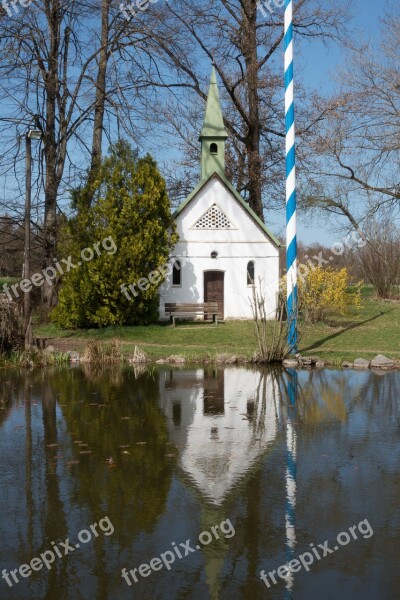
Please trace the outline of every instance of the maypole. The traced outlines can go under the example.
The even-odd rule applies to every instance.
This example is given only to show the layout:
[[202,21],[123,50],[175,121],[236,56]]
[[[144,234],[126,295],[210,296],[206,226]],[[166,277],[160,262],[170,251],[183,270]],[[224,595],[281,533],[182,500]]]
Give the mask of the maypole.
[[[287,369],[288,378],[287,396],[288,400],[287,409],[286,434],[286,474],[285,478],[286,486],[285,519],[286,545],[286,551],[287,565],[293,560],[296,543],[295,514],[297,493],[297,436],[295,428],[297,391],[297,371],[293,369]],[[291,570],[286,579],[285,598],[291,600],[294,581],[294,577]]]
[[285,0],[284,33],[284,45],[285,55],[284,59],[285,77],[285,110],[286,132],[286,253],[287,287],[288,344],[291,353],[297,352],[297,256],[296,229],[296,188],[295,165],[295,133],[294,110],[293,63],[293,0]]

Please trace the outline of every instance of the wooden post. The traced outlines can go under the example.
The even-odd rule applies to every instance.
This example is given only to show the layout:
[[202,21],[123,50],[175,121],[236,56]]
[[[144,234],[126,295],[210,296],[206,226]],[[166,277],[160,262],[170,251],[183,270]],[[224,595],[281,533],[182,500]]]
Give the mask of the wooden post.
[[[24,254],[24,279],[30,279],[30,231],[31,209],[31,140],[28,133],[25,137],[26,145],[26,154],[25,158],[26,172],[25,207],[25,217],[24,221],[25,231]],[[30,291],[24,291],[24,326],[25,348],[29,348],[31,341],[31,323],[30,314],[31,310],[30,301]]]

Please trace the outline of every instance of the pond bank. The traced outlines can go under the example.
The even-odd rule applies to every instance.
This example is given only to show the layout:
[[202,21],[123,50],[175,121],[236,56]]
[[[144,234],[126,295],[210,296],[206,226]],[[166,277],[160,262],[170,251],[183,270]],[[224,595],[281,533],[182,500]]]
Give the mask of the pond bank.
[[[177,356],[184,358],[184,364],[247,364],[256,362],[253,358],[257,346],[253,321],[229,321],[216,327],[198,323],[183,323],[174,328],[166,324],[156,324],[145,326],[118,326],[87,330],[62,330],[51,324],[35,324],[34,336],[39,339],[47,354],[36,356],[16,354],[9,360],[0,362],[1,366],[23,366],[42,365],[69,362],[69,353],[77,352],[81,358],[87,345],[94,341],[109,344],[116,338],[121,346],[121,353],[126,361],[135,353],[135,346],[145,353],[147,361],[152,364],[158,361],[167,361],[168,357]],[[370,361],[380,354],[393,360],[396,368],[400,363],[400,303],[366,298],[361,310],[351,316],[334,320],[330,323],[300,324],[299,350],[303,358],[302,367],[310,368],[310,360],[316,358],[313,366],[346,367],[352,367],[357,359],[356,368],[368,368]],[[97,356],[94,362],[101,362],[101,356]],[[122,362],[118,355],[114,361]]]
[[[132,353],[119,340],[115,339],[108,343],[91,340],[84,347],[82,351],[68,349],[72,344],[62,344],[63,349],[51,344],[42,349],[34,347],[28,351],[12,353],[7,357],[2,356],[1,367],[13,367],[18,366],[23,368],[42,367],[60,365],[90,364],[95,365],[167,365],[179,367],[197,365],[203,366],[210,365],[220,366],[239,365],[247,365],[262,366],[268,363],[256,353],[246,355],[222,353],[191,354],[173,354],[156,357],[147,355],[142,348],[135,346]],[[286,368],[301,369],[319,369],[327,367],[363,370],[368,369],[382,371],[400,369],[400,360],[393,359],[381,354],[376,355],[371,359],[357,358],[353,361],[343,360],[339,362],[324,360],[318,356],[307,356],[299,353],[294,356],[290,355],[282,360],[272,361]]]
[[[195,364],[206,361],[215,360],[218,355],[238,356],[242,362],[250,362],[257,347],[253,321],[228,321],[217,326],[209,326],[202,323],[183,323],[174,328],[167,325],[156,324],[145,326],[117,326],[100,329],[82,330],[62,330],[50,324],[35,325],[34,335],[45,340],[47,346],[51,345],[60,352],[76,351],[81,354],[90,340],[109,342],[114,339],[119,339],[124,354],[133,354],[135,346],[141,348],[152,362],[163,360],[172,355],[182,355],[187,362]],[[305,357],[318,356],[319,360],[330,366],[340,366],[345,362],[353,362],[360,357],[369,361],[380,354],[400,362],[400,302],[366,299],[362,309],[353,315],[332,320],[330,323],[300,324],[299,352]]]

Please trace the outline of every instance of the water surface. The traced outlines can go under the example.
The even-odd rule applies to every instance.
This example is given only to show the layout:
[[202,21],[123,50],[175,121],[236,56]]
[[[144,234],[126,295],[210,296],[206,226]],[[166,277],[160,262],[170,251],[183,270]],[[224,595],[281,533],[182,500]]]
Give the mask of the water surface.
[[[0,571],[11,572],[57,546],[63,555],[25,578],[15,571],[18,582],[0,579],[0,600],[182,600],[290,598],[297,600],[397,599],[400,595],[400,451],[399,372],[383,373],[326,370],[293,372],[278,369],[220,368],[137,370],[130,368],[95,369],[85,366],[20,372],[7,370],[0,372]],[[277,569],[328,540],[331,552],[307,568],[278,577]],[[276,585],[268,576],[268,586],[260,579],[260,571],[275,572]],[[165,562],[153,561],[154,569],[143,566],[167,551]],[[134,570],[137,583],[129,576],[129,585],[120,572]],[[97,522],[97,536],[89,527]],[[67,538],[71,548],[64,553]]]

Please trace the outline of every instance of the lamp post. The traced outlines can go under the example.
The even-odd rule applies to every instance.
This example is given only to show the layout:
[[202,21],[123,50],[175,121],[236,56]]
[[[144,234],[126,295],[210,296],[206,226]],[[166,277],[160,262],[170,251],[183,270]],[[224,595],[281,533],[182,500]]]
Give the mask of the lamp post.
[[[25,144],[26,148],[25,159],[26,178],[25,199],[25,208],[24,225],[25,229],[24,252],[24,279],[30,279],[30,232],[31,210],[31,175],[32,167],[31,144],[31,139],[40,140],[42,137],[42,132],[37,129],[29,129],[25,136]],[[29,288],[24,294],[24,328],[25,348],[29,348],[31,344],[31,332],[30,321],[31,317],[30,294]]]

